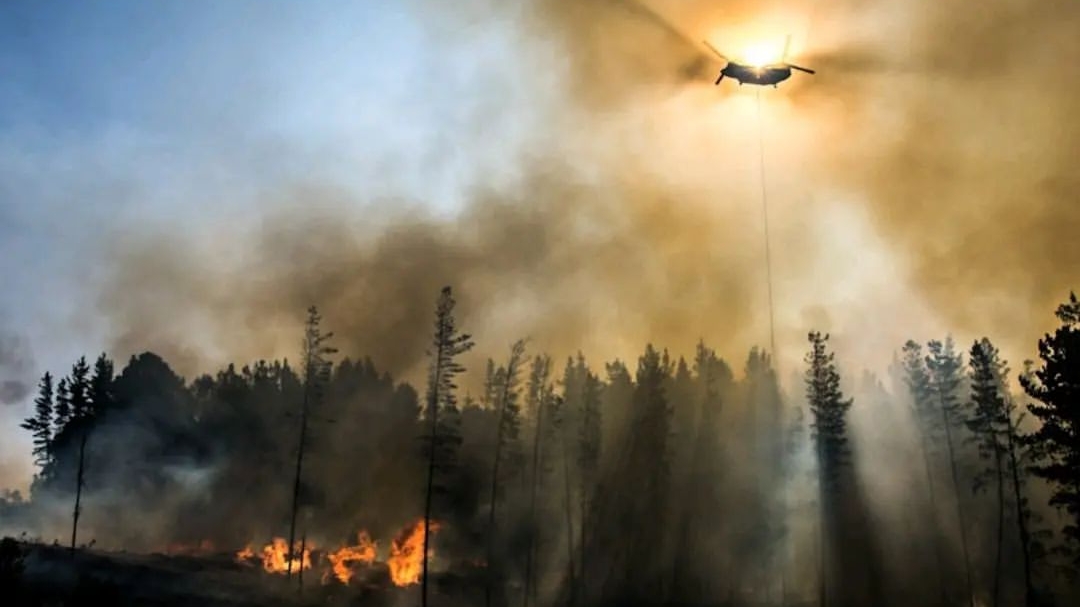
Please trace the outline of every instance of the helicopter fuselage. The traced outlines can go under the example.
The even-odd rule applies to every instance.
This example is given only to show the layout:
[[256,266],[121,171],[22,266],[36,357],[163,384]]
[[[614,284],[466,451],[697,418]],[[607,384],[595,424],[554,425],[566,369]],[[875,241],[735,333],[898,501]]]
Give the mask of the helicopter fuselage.
[[779,83],[791,77],[792,73],[791,68],[784,66],[755,67],[733,63],[728,63],[721,71],[720,75],[716,81],[717,85],[725,77],[732,78],[741,84],[752,84],[765,86],[770,85],[775,86]]

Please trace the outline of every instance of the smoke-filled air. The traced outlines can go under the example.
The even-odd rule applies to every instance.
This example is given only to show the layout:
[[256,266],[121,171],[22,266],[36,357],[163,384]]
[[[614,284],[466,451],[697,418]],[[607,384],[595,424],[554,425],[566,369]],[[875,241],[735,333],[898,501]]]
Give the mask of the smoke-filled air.
[[992,0],[967,6],[924,0],[464,0],[395,3],[115,5],[65,10],[16,1],[0,9],[1,84],[0,153],[0,490],[0,600],[5,604],[467,606],[1066,606],[1080,602],[1080,269],[1080,117],[1080,2],[1062,0]]

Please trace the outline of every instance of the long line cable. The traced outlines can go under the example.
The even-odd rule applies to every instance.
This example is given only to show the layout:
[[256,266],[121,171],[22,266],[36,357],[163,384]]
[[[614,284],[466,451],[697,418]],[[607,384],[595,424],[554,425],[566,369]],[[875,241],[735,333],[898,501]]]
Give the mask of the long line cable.
[[759,88],[757,94],[757,118],[758,126],[760,183],[762,216],[764,232],[766,271],[768,295],[770,341],[770,353],[773,359],[774,370],[776,367],[776,348],[774,318],[773,285],[771,267],[771,258],[768,213],[764,146],[763,125],[761,107],[761,94]]

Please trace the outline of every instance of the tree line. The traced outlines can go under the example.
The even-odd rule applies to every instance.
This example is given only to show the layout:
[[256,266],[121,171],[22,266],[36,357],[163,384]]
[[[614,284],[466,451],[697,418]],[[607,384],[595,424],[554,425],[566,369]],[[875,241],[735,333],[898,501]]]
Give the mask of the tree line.
[[[132,357],[118,374],[104,353],[91,365],[81,357],[65,377],[42,376],[33,414],[21,424],[34,438],[35,475],[29,500],[6,498],[0,507],[28,528],[51,534],[67,518],[72,551],[83,542],[150,551],[168,543],[210,540],[228,548],[275,534],[288,534],[289,544],[343,541],[361,528],[389,531],[422,517],[426,550],[437,545],[441,569],[480,563],[483,571],[475,599],[488,605],[564,603],[570,605],[683,603],[782,604],[805,599],[822,605],[891,604],[1039,605],[1075,600],[1080,538],[1080,304],[1074,294],[1056,310],[1059,328],[1038,340],[1039,358],[1015,375],[1020,392],[1010,390],[1013,373],[988,337],[960,352],[951,338],[902,344],[886,383],[868,372],[856,381],[842,377],[825,333],[809,332],[803,392],[783,394],[770,354],[754,348],[739,372],[702,342],[690,361],[648,344],[633,366],[617,359],[594,367],[580,352],[559,364],[521,339],[508,344],[504,360],[487,359],[482,389],[475,395],[457,386],[474,339],[456,324],[454,294],[444,287],[436,302],[425,393],[380,371],[371,359],[330,361],[336,351],[315,307],[308,311],[298,371],[287,361],[262,361],[185,381],[152,352]],[[426,606],[434,564],[425,559],[421,595]]]

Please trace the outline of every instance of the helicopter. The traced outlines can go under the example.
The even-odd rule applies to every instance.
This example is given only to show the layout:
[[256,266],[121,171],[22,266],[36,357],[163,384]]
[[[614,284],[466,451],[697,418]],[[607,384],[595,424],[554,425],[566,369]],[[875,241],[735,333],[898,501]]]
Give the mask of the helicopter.
[[733,62],[714,47],[707,41],[703,41],[706,46],[719,57],[727,61],[727,65],[722,69],[714,84],[718,86],[725,76],[737,80],[740,86],[746,83],[764,86],[771,85],[776,88],[779,83],[791,77],[793,69],[810,74],[816,74],[814,70],[788,63],[786,61],[790,39],[790,34],[785,41],[784,51],[780,62],[776,63],[759,65]]

